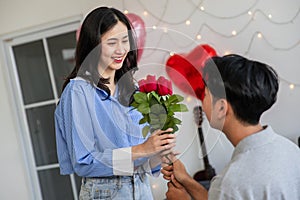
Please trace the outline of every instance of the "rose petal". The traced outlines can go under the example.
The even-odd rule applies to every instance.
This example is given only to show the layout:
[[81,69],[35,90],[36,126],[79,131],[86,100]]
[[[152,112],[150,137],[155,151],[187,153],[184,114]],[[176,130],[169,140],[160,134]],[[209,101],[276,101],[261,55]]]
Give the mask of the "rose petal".
[[139,90],[141,92],[146,92],[146,91],[145,87],[146,83],[144,79],[143,79],[139,81],[138,80]]
[[157,88],[156,79],[155,75],[147,75],[145,82],[145,91],[148,92],[156,91]]
[[158,89],[158,94],[160,94],[162,96],[170,94],[170,90],[173,90],[170,87],[170,81],[165,78],[166,77],[160,76],[157,81]]

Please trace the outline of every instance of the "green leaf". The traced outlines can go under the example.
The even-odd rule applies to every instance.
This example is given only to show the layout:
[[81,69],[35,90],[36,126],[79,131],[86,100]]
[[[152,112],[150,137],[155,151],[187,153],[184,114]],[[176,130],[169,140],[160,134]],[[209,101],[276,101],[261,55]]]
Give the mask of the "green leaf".
[[166,114],[167,113],[166,109],[163,105],[159,104],[154,104],[156,105],[152,105],[150,109],[151,111],[151,113],[156,114]]
[[183,98],[182,96],[177,94],[174,94],[170,96],[168,100],[170,104],[172,103],[176,103],[180,102],[184,100],[184,96]]
[[174,123],[175,124],[181,124],[182,121],[177,118],[174,117],[172,120]]
[[163,126],[163,130],[165,130],[169,128],[171,128],[175,125],[172,120],[173,119],[168,118]]
[[148,117],[147,116],[143,116],[145,117],[143,118],[139,121],[139,124],[143,124],[147,122],[148,122]]
[[177,125],[174,125],[173,128],[173,133],[174,133],[179,130]]
[[133,101],[131,105],[132,106],[135,108],[137,108],[139,105],[140,104],[135,101]]
[[169,108],[171,112],[187,112],[188,110],[187,106],[183,104],[174,104],[169,107]]
[[174,112],[169,109],[168,112],[168,116],[171,117],[174,115]]
[[152,96],[154,95],[149,95],[149,103],[150,107],[156,104],[159,104],[159,101],[154,97]]
[[160,114],[159,117],[160,122],[164,124],[167,120],[167,115],[165,114]]
[[159,103],[161,98],[155,91],[153,91],[150,93],[154,96],[152,97],[156,97],[155,98]]
[[147,102],[148,98],[147,100],[147,94],[142,92],[137,92],[139,93],[135,93],[134,96],[134,100],[138,103],[142,103]]
[[153,130],[162,129],[162,127],[160,123],[153,123],[155,124],[151,124],[151,127]]
[[160,122],[160,120],[158,116],[152,116],[154,115],[150,116],[149,124],[150,123],[152,125],[159,124]]
[[184,104],[179,104],[181,108],[181,112],[188,112],[188,109],[186,105]]
[[150,128],[150,126],[144,126],[142,130],[142,134],[144,138],[148,135]]
[[148,114],[150,111],[149,104],[147,103],[142,103],[138,106],[137,110],[143,114]]

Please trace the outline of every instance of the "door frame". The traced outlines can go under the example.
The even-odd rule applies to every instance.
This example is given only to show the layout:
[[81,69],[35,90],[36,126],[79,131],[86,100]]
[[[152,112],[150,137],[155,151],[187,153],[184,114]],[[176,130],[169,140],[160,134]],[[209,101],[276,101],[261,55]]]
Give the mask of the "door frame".
[[[17,138],[20,145],[22,161],[23,161],[26,173],[25,175],[29,191],[30,199],[42,199],[42,195],[38,175],[38,167],[36,166],[32,144],[26,115],[25,106],[24,104],[16,65],[13,52],[13,46],[38,40],[45,40],[45,38],[77,30],[82,20],[82,15],[80,15],[64,19],[33,27],[28,29],[5,35],[0,37],[0,57],[2,61],[1,64],[3,67],[4,76],[6,80],[8,96],[12,106],[13,116]],[[53,168],[58,167],[58,164],[53,164]],[[56,94],[55,100],[57,103],[58,99]],[[56,87],[52,89],[56,91]]]

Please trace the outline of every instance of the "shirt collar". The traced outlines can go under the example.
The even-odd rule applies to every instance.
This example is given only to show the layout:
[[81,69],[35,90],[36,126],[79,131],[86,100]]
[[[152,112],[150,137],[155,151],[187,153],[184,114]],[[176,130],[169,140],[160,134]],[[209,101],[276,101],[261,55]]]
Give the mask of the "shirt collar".
[[[117,100],[118,98],[119,92],[118,85],[117,83],[114,94],[109,97],[110,99]],[[98,85],[93,84],[94,88],[101,92],[104,96],[107,96],[108,95],[107,92],[97,86]],[[89,83],[89,81],[79,76],[76,77],[70,80],[80,81],[84,81]]]
[[265,145],[272,142],[275,139],[276,135],[273,130],[271,126],[268,126],[261,131],[254,134],[250,135],[245,138],[241,140],[235,148],[233,154],[232,158],[233,157],[238,154],[248,151],[250,151],[257,148]]

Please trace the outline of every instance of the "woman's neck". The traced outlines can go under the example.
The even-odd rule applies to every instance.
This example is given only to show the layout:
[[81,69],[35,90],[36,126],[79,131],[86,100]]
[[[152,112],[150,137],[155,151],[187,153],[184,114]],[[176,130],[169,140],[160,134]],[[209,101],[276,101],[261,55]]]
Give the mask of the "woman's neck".
[[114,94],[116,86],[115,82],[114,78],[115,80],[115,70],[106,70],[105,72],[101,74],[102,77],[108,79],[109,79],[109,83],[105,85],[110,89],[111,95],[113,95]]

